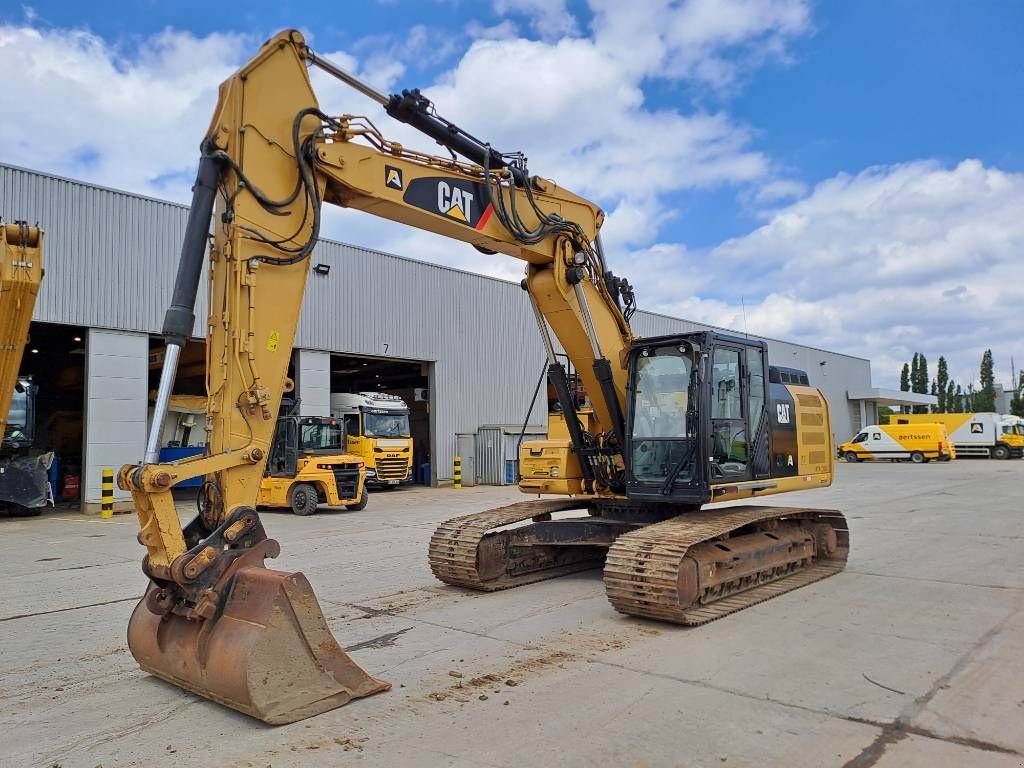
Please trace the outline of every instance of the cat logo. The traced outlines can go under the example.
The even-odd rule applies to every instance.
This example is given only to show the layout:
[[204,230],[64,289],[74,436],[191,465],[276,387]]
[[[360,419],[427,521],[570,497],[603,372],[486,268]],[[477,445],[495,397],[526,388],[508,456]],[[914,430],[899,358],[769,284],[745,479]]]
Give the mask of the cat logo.
[[404,190],[403,201],[408,205],[466,226],[481,230],[486,226],[493,212],[493,206],[489,203],[487,190],[483,184],[450,177],[422,176],[410,180]]
[[777,406],[777,422],[780,424],[787,424],[791,423],[790,412],[790,404],[786,403],[779,403]]
[[385,182],[386,186],[398,190],[402,190],[404,187],[401,169],[386,164],[385,169]]
[[439,181],[437,187],[437,208],[439,212],[464,223],[469,223],[472,219],[472,206],[474,202],[474,194],[466,189],[451,185],[445,181]]

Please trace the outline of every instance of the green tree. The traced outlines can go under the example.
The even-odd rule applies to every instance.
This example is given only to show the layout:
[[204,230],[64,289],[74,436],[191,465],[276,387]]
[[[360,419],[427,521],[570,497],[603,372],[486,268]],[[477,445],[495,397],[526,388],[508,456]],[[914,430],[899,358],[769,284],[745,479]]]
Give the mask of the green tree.
[[979,412],[995,412],[994,364],[991,350],[987,349],[983,354],[980,367],[980,388],[973,397],[972,409]]
[[881,425],[889,424],[891,416],[894,412],[893,409],[887,406],[878,406],[878,423]]
[[[917,354],[917,369],[916,378],[913,378],[912,385],[912,389],[915,393],[924,394],[928,394],[929,382],[927,360],[923,354]],[[913,408],[913,413],[928,413],[928,406],[918,405]]]
[[[910,391],[910,380],[911,372],[909,364],[905,362],[902,369],[901,374],[900,387],[901,391],[908,392]],[[901,407],[899,412],[904,413],[908,412],[905,407]]]
[[1019,372],[1019,379],[1014,394],[1011,399],[1010,409],[1012,414],[1024,418],[1024,369]]
[[[937,383],[935,379],[932,379],[930,393],[933,396],[938,397]],[[931,413],[938,413],[939,411],[937,405],[935,406],[928,406],[928,411]]]
[[956,399],[959,387],[951,380],[948,384],[945,398],[946,412],[952,413],[959,412]]
[[975,403],[975,391],[973,383],[967,385],[967,389],[964,393],[963,402],[963,408],[964,412],[976,412]]
[[947,394],[949,391],[950,383],[948,373],[948,364],[944,357],[940,356],[938,360],[936,381],[937,389],[936,393],[938,400],[937,412],[942,413],[947,412]]

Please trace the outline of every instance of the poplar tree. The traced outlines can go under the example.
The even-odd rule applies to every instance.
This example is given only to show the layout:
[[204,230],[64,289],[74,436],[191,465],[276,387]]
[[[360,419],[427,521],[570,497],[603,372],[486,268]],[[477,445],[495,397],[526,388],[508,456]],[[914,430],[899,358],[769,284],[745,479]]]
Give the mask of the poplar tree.
[[995,412],[994,364],[991,350],[987,349],[983,354],[980,367],[980,388],[973,397],[972,410],[980,412]]
[[938,360],[936,382],[936,394],[938,399],[937,412],[942,413],[947,412],[947,392],[950,384],[948,373],[948,364],[944,357],[940,356]]
[[[901,371],[900,388],[902,392],[910,392],[910,377],[911,373],[909,364],[905,362]],[[900,410],[901,413],[908,413],[909,411],[907,407],[901,405]]]
[[[917,354],[917,368],[916,377],[912,377],[912,389],[915,393],[924,394],[928,394],[928,389],[929,381],[926,357],[922,354]],[[923,405],[913,406],[913,413],[928,413],[928,407]]]
[[1013,396],[1011,399],[1011,404],[1010,409],[1012,414],[1024,418],[1024,369],[1019,372],[1019,379]]

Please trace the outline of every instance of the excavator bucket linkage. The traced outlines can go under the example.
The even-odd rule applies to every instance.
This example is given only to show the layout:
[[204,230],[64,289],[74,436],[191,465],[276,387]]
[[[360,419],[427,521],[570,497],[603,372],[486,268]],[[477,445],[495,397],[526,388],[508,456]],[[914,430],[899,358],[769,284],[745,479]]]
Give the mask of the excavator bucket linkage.
[[281,549],[275,540],[267,539],[255,510],[242,508],[228,517],[220,527],[199,540],[195,532],[201,525],[198,519],[185,529],[186,541],[196,543],[167,568],[152,567],[147,559],[143,566],[152,581],[145,595],[135,609],[128,626],[128,646],[142,669],[168,682],[271,724],[289,723],[339,707],[354,699],[389,690],[392,685],[369,675],[350,658],[333,637],[308,580],[300,573],[287,573],[265,568],[263,558],[276,557]]

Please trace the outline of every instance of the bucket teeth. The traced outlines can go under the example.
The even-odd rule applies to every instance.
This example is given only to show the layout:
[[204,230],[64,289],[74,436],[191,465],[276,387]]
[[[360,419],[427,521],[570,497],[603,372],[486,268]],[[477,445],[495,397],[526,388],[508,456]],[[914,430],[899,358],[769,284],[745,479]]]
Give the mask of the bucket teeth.
[[217,615],[207,619],[189,619],[172,612],[161,616],[149,610],[145,596],[135,608],[128,629],[128,647],[142,668],[159,678],[271,724],[283,724],[313,716],[348,703],[352,699],[390,690],[391,684],[370,676],[346,654],[332,635],[308,580],[300,573],[286,573],[250,565],[237,570],[220,595]]

